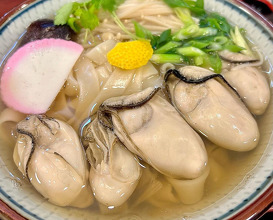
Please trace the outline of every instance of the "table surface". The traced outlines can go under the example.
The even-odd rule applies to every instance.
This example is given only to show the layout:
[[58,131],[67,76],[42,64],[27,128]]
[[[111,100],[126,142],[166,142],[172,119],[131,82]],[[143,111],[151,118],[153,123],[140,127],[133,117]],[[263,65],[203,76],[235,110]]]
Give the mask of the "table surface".
[[19,5],[25,1],[26,0],[0,0],[0,17],[4,16],[5,14],[14,8],[14,7]]

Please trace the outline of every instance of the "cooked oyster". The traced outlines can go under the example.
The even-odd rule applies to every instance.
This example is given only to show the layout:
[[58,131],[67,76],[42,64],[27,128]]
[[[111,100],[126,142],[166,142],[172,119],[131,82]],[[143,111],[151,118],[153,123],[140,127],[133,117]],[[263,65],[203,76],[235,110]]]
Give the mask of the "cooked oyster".
[[198,67],[188,66],[180,69],[180,72],[176,70],[169,70],[165,76],[166,84],[172,102],[175,107],[192,127],[205,136],[214,143],[220,146],[231,150],[240,151],[247,151],[253,149],[257,144],[259,140],[259,130],[256,122],[248,110],[243,103],[234,92],[230,88],[225,87],[226,83],[223,84],[212,78],[219,77],[226,82],[222,75],[218,74],[214,74],[208,70]]
[[99,113],[99,118],[102,123],[112,129],[118,137],[130,151],[139,156],[161,173],[170,177],[177,178],[186,178],[191,179],[200,176],[203,172],[207,163],[207,156],[203,142],[199,136],[180,116],[169,102],[162,96],[160,89],[156,89],[149,87],[141,92],[131,95],[112,98],[108,99],[101,105]]
[[263,75],[261,71],[254,67],[243,67],[241,68],[235,68],[230,71],[223,74],[226,80],[235,88],[250,111],[252,113],[256,115],[260,115],[264,113],[269,103],[270,99],[270,91],[269,84],[266,79]]
[[71,206],[83,208],[89,206],[93,203],[93,199],[91,189],[88,183],[88,170],[85,155],[76,132],[68,125],[64,122],[43,116],[39,116],[33,115],[18,123],[17,127],[18,137],[13,156],[15,163],[24,176],[26,176],[34,187],[40,193],[51,202],[60,206]]
[[96,199],[102,204],[108,206],[121,206],[128,199],[135,189],[142,173],[137,159],[118,139],[113,133],[112,131],[100,124],[97,118],[87,125],[84,130],[82,138],[85,146],[87,147],[87,157],[91,165],[90,175],[89,178],[92,189]]
[[259,61],[258,59],[252,56],[250,56],[240,53],[235,53],[228,50],[222,50],[224,51],[220,51],[219,54],[220,57],[225,60],[232,63],[240,63],[255,62]]

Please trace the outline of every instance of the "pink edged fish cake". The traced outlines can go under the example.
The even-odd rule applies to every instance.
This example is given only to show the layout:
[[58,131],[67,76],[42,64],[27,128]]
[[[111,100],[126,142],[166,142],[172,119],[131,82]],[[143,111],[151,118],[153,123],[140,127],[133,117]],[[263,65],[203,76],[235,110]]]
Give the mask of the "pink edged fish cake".
[[75,42],[58,39],[44,39],[31,42],[18,49],[8,60],[4,68],[1,80],[1,95],[3,100],[6,105],[20,112],[28,114],[38,114],[45,113],[48,109],[61,89],[65,82],[74,65],[83,51],[83,47]]

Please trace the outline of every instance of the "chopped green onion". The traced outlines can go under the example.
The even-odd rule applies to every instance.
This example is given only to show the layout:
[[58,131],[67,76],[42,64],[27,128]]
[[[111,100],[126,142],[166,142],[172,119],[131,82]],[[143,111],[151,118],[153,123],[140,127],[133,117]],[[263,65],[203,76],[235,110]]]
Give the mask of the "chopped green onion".
[[187,45],[192,46],[197,48],[202,49],[208,46],[209,46],[210,43],[209,42],[194,40],[192,40],[188,42],[184,45]]
[[205,68],[207,68],[211,69],[216,73],[221,73],[222,67],[222,62],[218,54],[207,54],[209,55],[202,57],[204,58],[204,62],[202,66]]
[[249,56],[254,56],[246,41],[244,37],[241,33],[238,27],[236,26],[233,33],[233,31],[231,31],[231,37],[234,43],[238,46],[243,48],[245,49],[240,52],[242,53]]
[[207,54],[198,48],[192,47],[181,47],[183,48],[179,48],[177,49],[177,53],[178,53],[184,56],[194,57],[199,56],[201,56]]
[[173,36],[173,40],[178,41],[187,39],[196,37],[207,36],[212,36],[217,34],[217,29],[208,27],[204,28],[199,28],[198,25],[191,25],[189,26],[181,29]]
[[193,36],[197,33],[198,33],[199,29],[198,25],[192,24],[194,25],[191,25],[187,27],[181,29],[173,36],[173,40],[179,41],[182,40],[187,39]]
[[198,57],[194,57],[194,59],[195,65],[200,66],[202,65],[204,61],[203,56],[196,56]]
[[183,61],[183,60],[181,56],[176,54],[156,54],[152,55],[152,56],[150,60],[153,62],[161,64],[162,63],[177,63],[175,64],[182,63]]
[[192,18],[190,10],[186,8],[175,8],[174,10],[178,18],[180,18],[180,19],[183,23],[185,26],[189,26],[196,23],[194,21]]
[[226,49],[232,52],[233,52],[237,53],[242,51],[243,50],[245,49],[243,48],[233,44],[229,44],[231,45],[226,45],[222,48],[225,49]]
[[207,46],[206,52],[217,51],[223,50],[221,49],[223,48],[221,44],[215,42],[211,42],[208,47]]
[[228,41],[227,37],[222,36],[218,36],[214,38],[214,41],[217,43],[222,45],[228,42]]
[[182,45],[180,42],[171,41],[167,43],[161,47],[155,50],[154,53],[158,54],[162,54],[167,52]]
[[207,28],[199,28],[199,32],[194,36],[192,37],[207,36],[211,36],[216,35],[218,31],[217,30],[217,29],[209,27],[205,27]]

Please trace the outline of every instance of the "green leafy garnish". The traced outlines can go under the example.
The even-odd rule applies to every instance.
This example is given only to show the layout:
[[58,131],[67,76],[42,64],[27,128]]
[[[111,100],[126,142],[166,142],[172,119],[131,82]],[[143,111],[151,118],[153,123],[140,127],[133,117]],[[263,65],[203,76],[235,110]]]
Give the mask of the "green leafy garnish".
[[74,2],[68,3],[58,10],[55,17],[54,24],[57,25],[62,25],[66,24],[70,26],[72,30],[73,30],[77,33],[83,28],[93,31],[99,24],[98,12],[102,9],[102,10],[107,11],[111,14],[117,24],[127,33],[129,32],[129,35],[132,36],[132,35],[124,26],[117,16],[116,17],[115,11],[120,4],[124,2],[124,0],[90,0],[82,3]]
[[182,56],[175,54],[153,54],[152,58],[150,59],[151,61],[159,64],[166,63],[182,63],[183,61],[183,60]]
[[[162,60],[170,60],[174,61],[175,55],[177,54],[181,56],[180,63],[182,62],[189,65],[195,65],[210,69],[217,73],[221,73],[222,62],[218,54],[219,51],[226,50],[233,52],[240,52],[247,53],[251,52],[244,39],[242,32],[237,28],[233,29],[233,28],[224,17],[216,13],[206,13],[204,9],[204,0],[164,0],[164,2],[172,8],[179,19],[183,22],[184,26],[173,35],[171,40],[153,52],[159,56],[155,56],[153,60],[164,62]],[[199,23],[195,23],[195,21],[190,14],[192,13],[199,17]]]
[[237,53],[242,51],[245,49],[242,47],[238,46],[234,44],[228,44],[224,46],[223,49],[226,49],[232,52],[233,52]]
[[73,6],[74,3],[72,1],[71,3],[65,4],[62,8],[58,10],[55,18],[54,23],[56,25],[63,25],[67,23],[70,15],[72,14]]
[[184,56],[193,57],[202,56],[206,55],[205,52],[198,48],[194,47],[182,47],[177,49],[177,53],[182,55]]
[[227,21],[224,17],[219,15],[220,14],[214,13],[212,13],[208,15],[206,14],[200,21],[200,27],[211,27],[215,28],[220,31],[224,33],[228,36],[229,36],[231,28],[230,24]]
[[171,29],[169,29],[164,31],[158,36],[153,36],[153,39],[151,41],[152,46],[155,50],[159,48],[164,45],[170,41],[171,41],[172,37],[171,33]]
[[155,50],[168,42],[172,39],[171,29],[166,30],[162,32],[158,37],[158,35],[154,35],[148,30],[144,27],[138,23],[137,22],[133,22],[134,24],[136,37],[142,39],[146,39],[150,40],[151,45],[154,50]]
[[200,28],[198,25],[194,24],[189,26],[188,26],[179,30],[173,37],[173,40],[179,41],[180,40],[184,40],[186,39],[198,37],[213,36],[217,34],[217,29],[210,27]]
[[210,54],[208,56],[204,56],[204,63],[201,65],[202,67],[210,69],[216,73],[221,73],[222,67],[222,62],[218,54],[217,53],[214,53]]
[[76,2],[70,3],[65,4],[64,6],[57,11],[56,16],[54,22],[55,25],[61,25],[68,24],[71,28],[73,30],[77,33],[79,32],[81,28],[84,28],[92,30],[99,25],[99,22],[97,14],[100,7],[100,5],[98,1],[92,0],[91,1],[80,3]]
[[195,23],[191,15],[191,13],[189,9],[187,8],[174,8],[174,11],[179,19],[180,19],[185,26],[186,27],[190,25],[196,24]]
[[134,23],[135,33],[138,38],[147,39],[152,40],[153,38],[153,34],[147,29],[141,25],[137,22],[132,22]]
[[154,51],[155,54],[163,54],[168,52],[180,46],[182,46],[182,43],[174,41],[170,41],[168,42]]
[[189,0],[164,0],[165,3],[172,8],[187,8],[196,15],[199,16],[201,16],[205,14],[204,5],[204,0],[195,0],[197,1]]
[[243,48],[242,53],[249,56],[253,56],[253,54],[246,41],[243,35],[237,26],[234,29],[234,31],[231,31],[230,34],[233,41],[237,46]]

